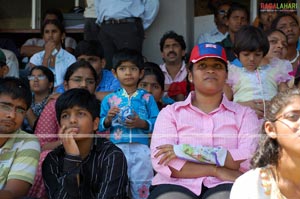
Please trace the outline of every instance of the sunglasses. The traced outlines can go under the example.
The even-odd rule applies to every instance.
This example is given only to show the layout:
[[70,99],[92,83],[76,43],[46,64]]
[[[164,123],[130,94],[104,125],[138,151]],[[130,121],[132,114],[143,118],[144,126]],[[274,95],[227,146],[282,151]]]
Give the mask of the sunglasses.
[[29,77],[28,75],[28,80],[31,81],[36,79],[37,78],[39,80],[45,80],[46,78],[46,76],[44,75],[40,75],[36,76],[30,75]]
[[228,10],[220,10],[217,12],[221,15],[226,15],[228,12]]

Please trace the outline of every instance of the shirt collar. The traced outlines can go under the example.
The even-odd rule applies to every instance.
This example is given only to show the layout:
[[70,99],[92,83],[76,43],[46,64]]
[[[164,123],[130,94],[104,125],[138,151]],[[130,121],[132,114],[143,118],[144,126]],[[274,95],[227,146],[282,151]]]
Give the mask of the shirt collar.
[[[161,70],[165,73],[168,73],[166,66],[166,64],[164,63],[160,65]],[[182,61],[182,65],[180,69],[180,72],[187,69],[185,68],[186,66],[186,65],[184,61]]]
[[14,147],[15,140],[18,135],[20,132],[20,130],[15,131],[14,133],[10,134],[8,134],[10,137],[1,148],[4,149],[8,149],[8,150],[12,149],[13,145]]
[[[223,108],[230,111],[235,112],[237,111],[235,107],[234,105],[233,107],[233,102],[229,101],[225,95],[223,94],[222,100],[218,108],[211,112],[219,111],[218,110],[222,108]],[[177,110],[182,107],[189,106],[193,106],[192,103],[192,99],[195,95],[195,92],[193,91],[192,90],[186,99],[186,100],[179,102],[177,102],[173,105],[175,106],[175,110]]]

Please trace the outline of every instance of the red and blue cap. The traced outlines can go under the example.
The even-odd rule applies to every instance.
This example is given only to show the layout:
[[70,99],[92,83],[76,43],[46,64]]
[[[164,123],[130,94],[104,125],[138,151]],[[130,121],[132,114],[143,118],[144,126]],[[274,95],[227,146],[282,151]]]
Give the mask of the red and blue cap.
[[192,49],[192,50],[189,63],[190,62],[193,63],[195,63],[205,58],[216,58],[220,59],[225,62],[226,66],[227,64],[227,58],[225,50],[222,46],[214,43],[201,43],[197,45]]

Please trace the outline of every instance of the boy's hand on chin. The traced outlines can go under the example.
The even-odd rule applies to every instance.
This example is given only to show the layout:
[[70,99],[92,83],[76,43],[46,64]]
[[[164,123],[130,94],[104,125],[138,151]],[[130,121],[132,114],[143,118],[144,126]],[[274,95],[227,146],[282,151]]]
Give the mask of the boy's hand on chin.
[[77,128],[72,128],[74,127],[67,128],[66,126],[62,126],[62,128],[60,129],[58,134],[61,141],[65,149],[66,153],[70,155],[79,156],[80,154],[80,152],[76,142],[73,136],[77,134],[79,129]]

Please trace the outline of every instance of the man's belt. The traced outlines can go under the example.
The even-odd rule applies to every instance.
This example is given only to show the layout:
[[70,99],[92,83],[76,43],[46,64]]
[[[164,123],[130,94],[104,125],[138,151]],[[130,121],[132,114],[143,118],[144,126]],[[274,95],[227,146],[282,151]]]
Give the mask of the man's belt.
[[130,23],[141,22],[141,18],[137,17],[127,17],[129,18],[117,19],[111,19],[105,20],[101,23],[104,24],[115,24]]

